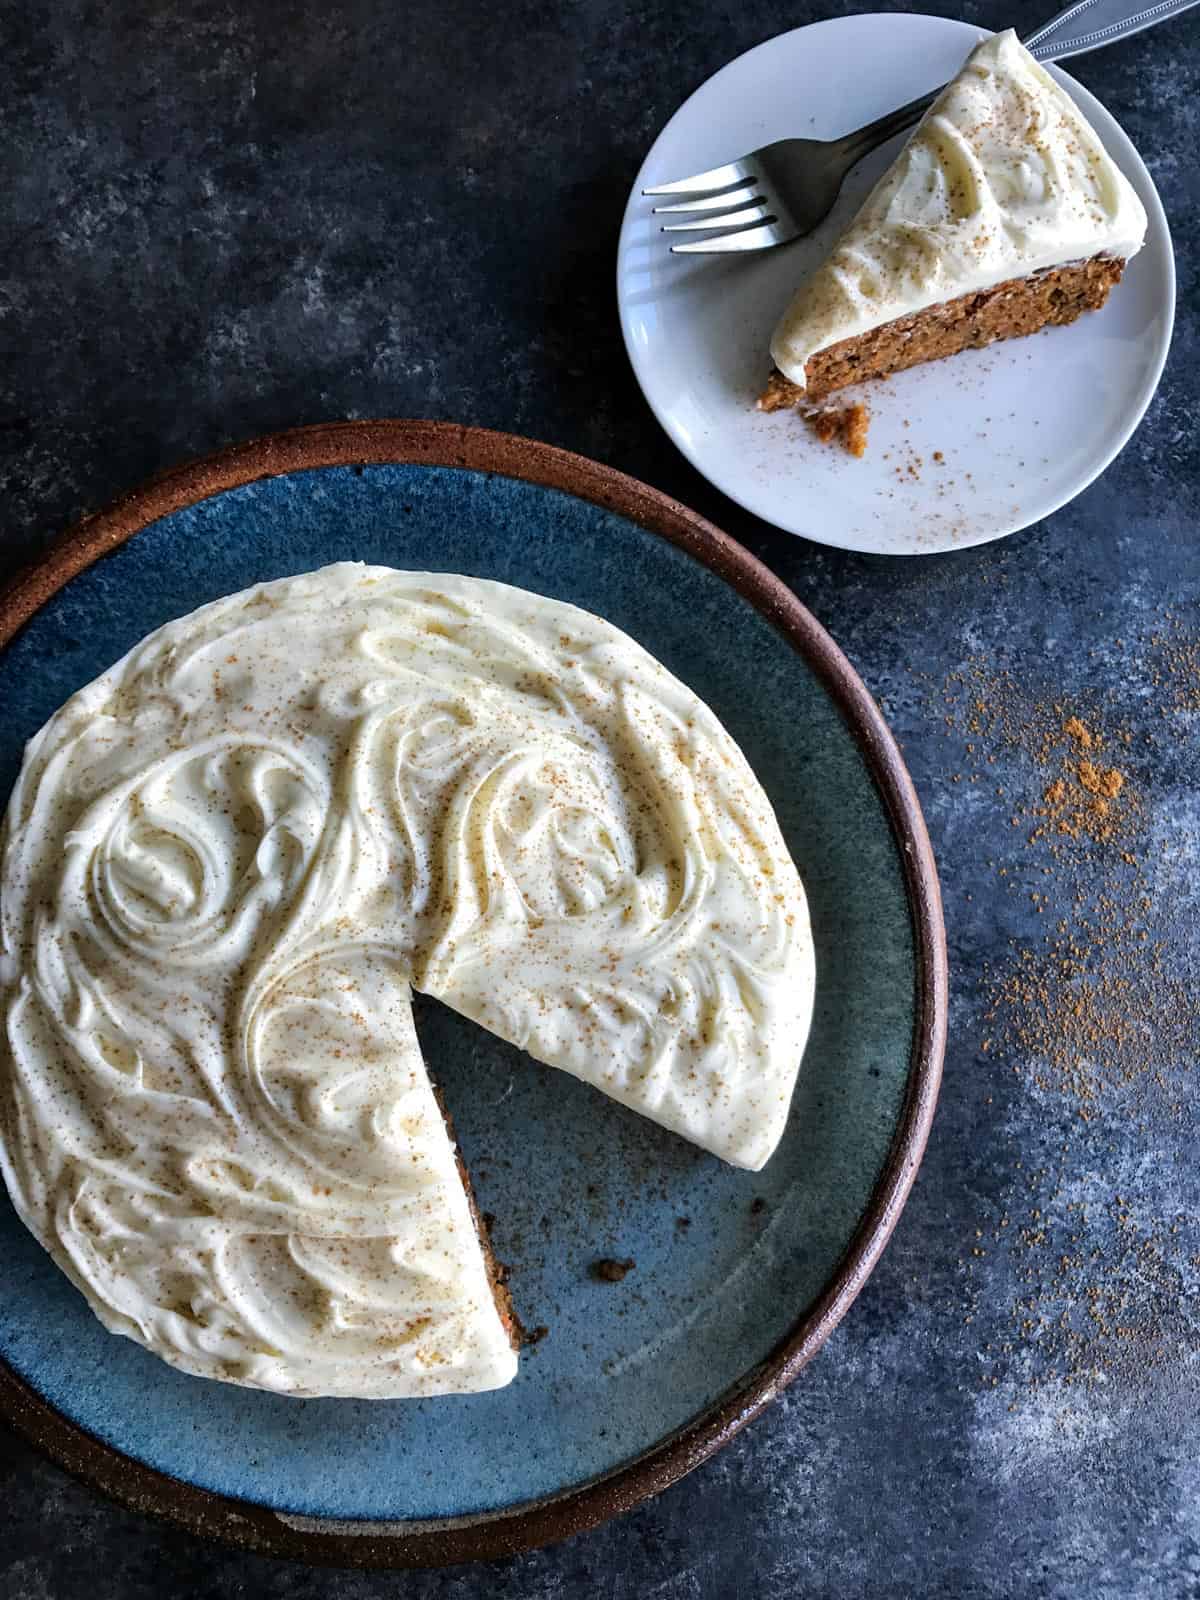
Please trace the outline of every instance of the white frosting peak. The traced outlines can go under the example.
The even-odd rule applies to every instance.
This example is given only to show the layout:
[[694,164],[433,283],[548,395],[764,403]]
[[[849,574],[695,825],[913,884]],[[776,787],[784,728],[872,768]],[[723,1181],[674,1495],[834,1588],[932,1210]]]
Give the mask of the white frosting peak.
[[770,354],[783,375],[803,388],[806,362],[819,351],[930,306],[1054,266],[1101,255],[1127,259],[1141,248],[1148,222],[1141,202],[1069,95],[1032,57],[1010,29],[981,43],[922,120],[893,165],[879,181],[820,267],[801,285],[774,332]]
[[158,630],[65,705],[30,743],[5,824],[0,912],[0,1161],[18,1212],[106,1322],[187,1371],[290,1393],[399,1397],[485,1389],[508,1382],[516,1370],[445,1129],[412,1030],[409,983],[737,1165],[761,1167],[781,1135],[812,1009],[812,957],[804,895],[769,805],[740,752],[709,710],[625,634],[581,610],[496,583],[343,564],[234,595]]

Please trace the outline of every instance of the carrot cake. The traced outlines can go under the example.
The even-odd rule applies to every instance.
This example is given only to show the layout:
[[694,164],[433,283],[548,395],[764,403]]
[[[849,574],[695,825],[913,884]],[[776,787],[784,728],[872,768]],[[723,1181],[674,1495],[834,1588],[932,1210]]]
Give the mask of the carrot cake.
[[981,42],[929,111],[820,266],[802,283],[775,330],[770,349],[775,367],[759,405],[769,411],[813,400],[856,382],[1077,319],[1083,312],[1101,307],[1143,241],[1148,221],[1138,197],[1074,102],[1009,30]]
[[159,629],[65,705],[29,744],[0,840],[0,1163],[18,1213],[107,1324],[185,1371],[288,1394],[401,1397],[494,1389],[515,1375],[517,1329],[412,1027],[410,985],[738,1167],[761,1168],[783,1132],[813,1004],[813,960],[804,893],[769,803],[740,750],[709,709],[626,634],[580,609],[498,583],[346,563],[242,592]]

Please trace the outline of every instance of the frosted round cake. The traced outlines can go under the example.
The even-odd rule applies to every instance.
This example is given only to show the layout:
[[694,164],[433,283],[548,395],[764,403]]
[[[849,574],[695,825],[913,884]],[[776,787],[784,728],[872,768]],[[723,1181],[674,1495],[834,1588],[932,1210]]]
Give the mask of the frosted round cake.
[[772,1154],[785,1123],[813,1006],[813,960],[805,896],[768,801],[739,749],[706,706],[627,635],[573,606],[479,579],[342,564],[233,595],[157,630],[64,706],[29,744],[5,823],[0,884],[0,1159],[18,1213],[106,1324],[188,1372],[291,1394],[397,1397],[493,1389],[516,1373],[516,1328],[413,1030],[409,993],[414,987],[736,1166],[757,1170]]

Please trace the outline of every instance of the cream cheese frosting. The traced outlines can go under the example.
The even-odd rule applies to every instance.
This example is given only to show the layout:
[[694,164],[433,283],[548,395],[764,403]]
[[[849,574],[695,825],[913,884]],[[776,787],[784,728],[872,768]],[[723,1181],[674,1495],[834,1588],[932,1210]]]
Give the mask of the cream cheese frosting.
[[18,1212],[106,1323],[187,1371],[287,1393],[385,1397],[482,1390],[509,1382],[517,1362],[496,1306],[449,1138],[413,1033],[409,984],[738,1166],[760,1168],[781,1137],[812,1011],[813,961],[804,893],[767,800],[739,749],[706,706],[629,637],[581,609],[485,580],[342,564],[233,595],[158,630],[67,703],[29,744],[5,823],[0,900],[0,1003],[7,1057],[0,1085],[0,1161]]
[[1048,268],[1101,255],[1128,260],[1142,246],[1148,221],[1140,200],[1070,96],[1007,30],[982,42],[923,118],[894,164],[881,178],[820,267],[802,283],[775,330],[769,349],[778,371],[802,389],[806,383],[806,362],[819,351],[934,305]]

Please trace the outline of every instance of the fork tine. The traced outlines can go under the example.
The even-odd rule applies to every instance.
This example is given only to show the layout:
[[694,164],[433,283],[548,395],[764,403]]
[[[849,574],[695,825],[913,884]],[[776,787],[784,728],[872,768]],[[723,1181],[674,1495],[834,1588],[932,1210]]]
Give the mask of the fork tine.
[[757,191],[760,186],[753,180],[732,190],[727,190],[715,195],[691,198],[679,203],[653,207],[653,214],[683,213],[712,211],[754,203],[763,198]]
[[662,232],[692,231],[735,228],[775,220],[765,201],[759,200],[753,204],[718,216],[702,216],[693,220],[663,225]]
[[646,196],[695,194],[734,186],[747,181],[752,177],[743,160],[738,160],[677,181],[647,188],[642,191]]
[[795,237],[795,230],[787,228],[777,222],[770,222],[756,226],[744,227],[710,238],[671,245],[672,254],[689,254],[746,251],[769,248]]

